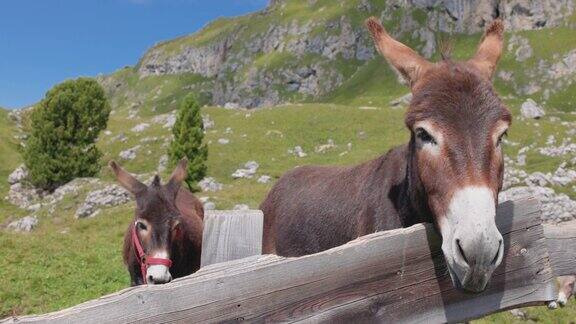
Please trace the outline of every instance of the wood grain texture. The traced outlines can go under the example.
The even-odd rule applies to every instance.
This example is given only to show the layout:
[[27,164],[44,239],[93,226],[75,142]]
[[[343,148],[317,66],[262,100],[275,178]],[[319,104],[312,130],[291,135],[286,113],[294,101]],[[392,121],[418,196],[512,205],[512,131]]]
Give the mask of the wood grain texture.
[[551,257],[551,261],[555,276],[576,275],[576,267],[574,261],[576,258],[576,220],[555,225],[549,224],[544,225],[544,232],[547,239],[547,245],[549,253]]
[[[541,304],[555,298],[555,286],[538,205],[535,200],[523,200],[505,203],[498,207],[497,223],[505,241],[505,259],[495,273],[486,291],[479,294],[464,293],[453,288],[440,249],[440,239],[430,224],[420,224],[408,228],[368,235],[342,246],[318,254],[297,258],[284,258],[271,255],[255,256],[209,266],[192,275],[165,285],[132,288],[58,312],[34,317],[10,318],[8,322],[42,322],[47,321],[92,323],[225,322],[238,321],[261,322],[344,322],[456,322],[478,317],[497,311],[521,306]],[[576,267],[576,260],[572,259],[569,263]],[[553,254],[555,258],[563,255]]]
[[201,265],[202,267],[216,263],[229,261],[262,254],[263,218],[262,212],[258,210],[249,210],[245,211],[237,210],[232,210],[228,211],[206,211],[204,218],[204,226],[202,250]]

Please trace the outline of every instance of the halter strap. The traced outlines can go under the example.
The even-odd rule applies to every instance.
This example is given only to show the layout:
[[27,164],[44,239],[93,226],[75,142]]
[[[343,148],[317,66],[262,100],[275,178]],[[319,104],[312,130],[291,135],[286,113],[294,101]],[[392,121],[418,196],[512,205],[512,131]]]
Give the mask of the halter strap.
[[133,227],[131,232],[132,240],[140,267],[142,277],[145,284],[147,283],[147,267],[151,265],[163,265],[169,268],[172,266],[172,260],[165,258],[159,258],[147,257],[144,251],[138,236],[136,228],[137,224],[135,223]]

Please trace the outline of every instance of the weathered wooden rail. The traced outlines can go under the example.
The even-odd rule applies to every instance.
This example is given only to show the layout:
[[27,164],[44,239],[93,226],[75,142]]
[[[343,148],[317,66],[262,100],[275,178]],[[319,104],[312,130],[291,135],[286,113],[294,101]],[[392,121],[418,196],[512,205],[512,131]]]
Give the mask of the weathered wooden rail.
[[131,288],[60,311],[44,315],[9,318],[5,322],[36,322],[95,323],[222,322],[237,321],[260,322],[331,322],[335,321],[370,322],[455,322],[479,317],[498,311],[529,305],[540,305],[555,298],[554,276],[572,274],[576,268],[576,226],[562,227],[541,224],[539,206],[534,199],[502,203],[498,209],[497,223],[505,241],[505,259],[496,271],[487,290],[479,294],[466,293],[454,289],[446,269],[440,247],[440,238],[429,224],[419,224],[409,228],[377,233],[360,238],[343,246],[313,255],[297,258],[284,258],[271,255],[253,256],[228,262],[208,265],[195,274],[165,285]]

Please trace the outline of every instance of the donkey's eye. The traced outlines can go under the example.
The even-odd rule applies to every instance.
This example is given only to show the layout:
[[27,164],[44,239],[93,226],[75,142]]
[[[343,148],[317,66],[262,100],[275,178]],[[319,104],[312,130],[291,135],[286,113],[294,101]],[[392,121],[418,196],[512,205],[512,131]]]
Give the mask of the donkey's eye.
[[416,135],[419,140],[425,143],[429,143],[434,145],[438,144],[437,143],[433,136],[428,133],[424,128],[417,128],[415,132],[416,132]]
[[500,135],[497,141],[496,146],[500,146],[502,142],[504,137],[507,137],[507,131],[506,131]]
[[141,230],[147,230],[147,226],[142,222],[137,222],[136,224],[138,229]]

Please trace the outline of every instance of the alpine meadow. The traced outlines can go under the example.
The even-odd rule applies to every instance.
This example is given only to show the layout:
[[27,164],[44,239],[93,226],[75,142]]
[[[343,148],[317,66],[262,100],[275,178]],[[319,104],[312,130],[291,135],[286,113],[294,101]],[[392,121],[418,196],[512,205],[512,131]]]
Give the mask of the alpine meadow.
[[[506,28],[504,50],[494,77],[494,87],[512,114],[513,122],[503,143],[505,169],[501,200],[534,194],[541,200],[543,223],[562,223],[576,219],[576,3],[572,0],[525,1],[459,0],[430,1],[372,0],[272,0],[264,10],[243,16],[217,19],[195,33],[154,44],[134,65],[93,78],[103,90],[110,109],[107,125],[98,134],[94,149],[101,153],[93,170],[58,183],[48,191],[30,184],[24,158],[32,134],[34,109],[39,109],[43,102],[17,110],[0,109],[0,317],[43,313],[63,309],[129,287],[131,281],[121,258],[125,229],[134,217],[135,199],[118,185],[107,163],[114,160],[148,186],[156,174],[168,180],[177,161],[191,151],[208,158],[197,160],[197,176],[189,182],[206,209],[257,209],[277,180],[286,172],[301,165],[352,165],[372,159],[411,139],[403,121],[411,98],[410,89],[377,51],[363,21],[370,16],[378,17],[389,33],[430,60],[440,61],[442,49],[451,48],[453,60],[466,60],[475,53],[486,24],[500,16]],[[520,323],[527,322],[568,323],[576,320],[576,303],[572,297],[566,306],[550,311],[545,305],[494,314],[475,321],[479,323]],[[199,105],[204,134],[194,134],[197,147],[174,146],[173,127],[186,97]]]

